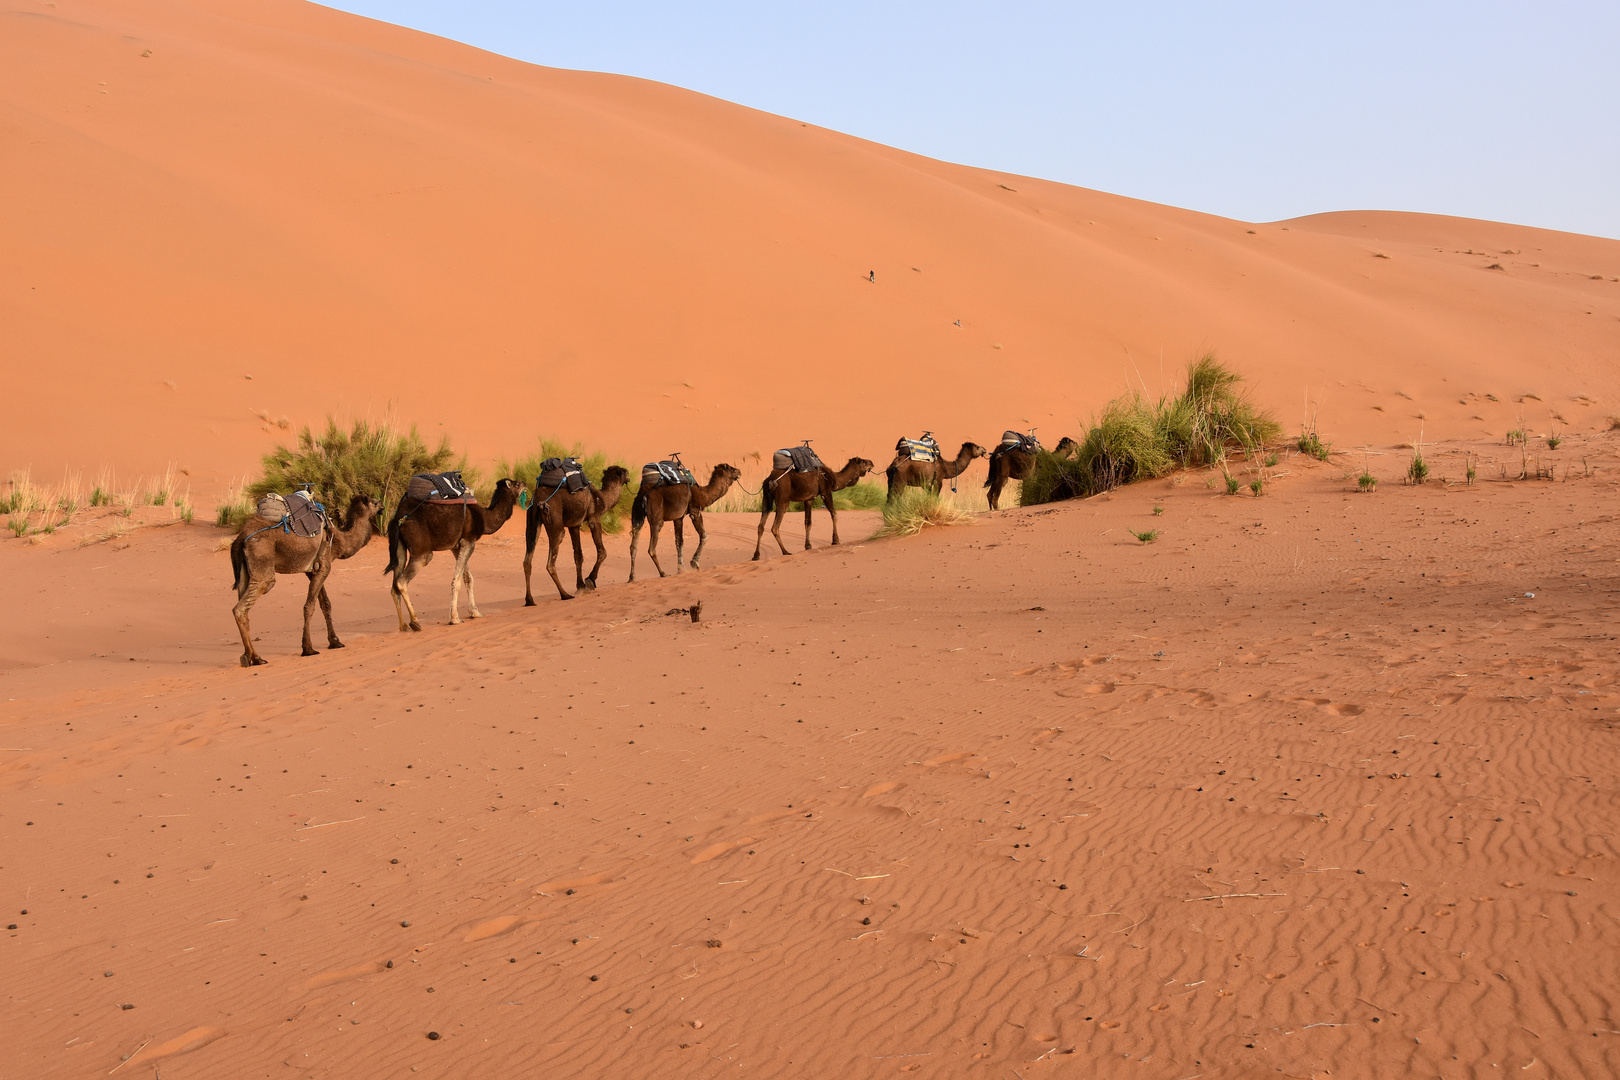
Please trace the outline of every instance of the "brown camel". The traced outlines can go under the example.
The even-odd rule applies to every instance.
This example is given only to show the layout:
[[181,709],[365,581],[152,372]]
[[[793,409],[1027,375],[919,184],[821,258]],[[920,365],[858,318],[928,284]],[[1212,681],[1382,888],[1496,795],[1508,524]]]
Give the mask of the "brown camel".
[[963,443],[956,457],[950,460],[940,457],[930,462],[918,461],[898,454],[886,471],[888,483],[888,501],[893,502],[905,487],[922,487],[937,493],[944,483],[962,474],[975,459],[987,456],[987,450],[970,441]]
[[[689,499],[688,514],[698,538],[697,547],[689,564],[692,569],[698,570],[702,551],[706,541],[706,533],[702,514],[705,509],[724,497],[730,486],[740,478],[740,471],[727,464],[723,464],[715,470],[715,480],[723,479],[723,483],[715,483],[693,490]],[[679,561],[680,535],[677,531],[677,561]]]
[[[668,576],[662,569],[656,554],[657,539],[662,525],[665,521],[673,522],[676,548],[676,574],[682,572],[683,522],[695,500],[702,507],[710,505],[725,492],[740,473],[727,463],[715,466],[706,485],[666,484],[654,487],[641,486],[632,505],[632,525],[630,547],[630,581],[634,582],[637,540],[643,524],[649,525],[648,553],[661,577]],[[702,531],[699,527],[700,547]]]
[[[601,490],[588,486],[577,492],[569,492],[566,487],[543,489],[537,479],[534,500],[528,508],[526,520],[526,550],[523,564],[525,577],[525,606],[535,606],[530,584],[532,564],[539,529],[543,525],[547,532],[549,547],[546,568],[564,601],[573,598],[564,588],[555,568],[565,529],[570,534],[576,566],[576,592],[597,588],[597,575],[606,557],[601,516],[616,503],[629,480],[628,471],[621,466],[610,466],[603,472]],[[580,529],[582,525],[589,527],[596,550],[596,560],[590,577],[583,576],[583,557]]]
[[409,582],[430,562],[435,551],[452,550],[456,564],[452,578],[450,624],[459,624],[459,591],[465,581],[471,618],[481,617],[473,594],[474,581],[468,566],[478,540],[499,530],[513,513],[523,486],[512,479],[502,479],[496,484],[490,505],[422,502],[406,497],[401,499],[387,528],[391,558],[383,573],[394,573],[391,590],[402,630],[422,630],[408,592]]
[[[989,489],[987,498],[990,511],[999,509],[999,499],[1006,483],[1010,478],[1025,482],[1032,474],[1037,455],[1016,447],[1009,447],[992,452],[988,465],[988,476],[984,486]],[[1063,458],[1077,450],[1079,444],[1065,435],[1052,452],[1055,457]]]
[[335,634],[330,601],[324,584],[336,560],[349,558],[367,545],[375,532],[375,521],[382,505],[368,496],[356,495],[351,502],[341,528],[330,522],[320,536],[305,537],[282,530],[277,522],[255,516],[249,519],[229,548],[238,600],[232,611],[243,640],[244,652],[240,661],[244,668],[267,663],[253,647],[248,614],[255,603],[275,586],[277,575],[303,573],[310,581],[304,608],[303,656],[317,655],[311,641],[310,623],[317,602],[326,620],[329,650],[345,647]]
[[824,466],[818,471],[773,470],[762,485],[762,508],[753,560],[760,560],[766,519],[774,509],[775,516],[771,531],[783,554],[790,554],[779,534],[782,521],[791,504],[798,501],[804,504],[805,526],[805,550],[811,550],[810,532],[813,502],[820,497],[832,521],[832,545],[839,545],[837,514],[832,493],[853,485],[876,467],[868,458],[852,457],[837,474]]

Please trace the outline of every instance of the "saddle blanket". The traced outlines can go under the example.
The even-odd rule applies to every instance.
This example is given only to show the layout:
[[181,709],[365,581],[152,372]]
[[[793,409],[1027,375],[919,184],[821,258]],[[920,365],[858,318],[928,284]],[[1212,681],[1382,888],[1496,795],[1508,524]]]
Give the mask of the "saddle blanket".
[[901,438],[896,445],[897,454],[919,462],[932,462],[941,458],[937,442],[932,438],[931,433],[925,433],[920,439]]
[[576,493],[588,487],[589,483],[583,472],[581,464],[577,458],[563,458],[553,457],[545,460],[541,466],[541,471],[536,483],[537,492],[541,491],[552,492],[564,486],[571,493]]
[[642,487],[653,487],[678,484],[695,485],[696,481],[691,471],[678,461],[662,461],[644,464],[641,476]]
[[1013,430],[1006,430],[999,446],[999,451],[1019,450],[1032,454],[1040,451],[1041,445],[1036,437],[1031,434],[1027,435]]
[[825,467],[818,455],[809,446],[800,446],[780,449],[773,454],[773,472],[778,474],[790,471],[804,473],[821,471]]
[[409,481],[406,491],[406,498],[419,505],[425,503],[448,504],[473,504],[478,501],[463,480],[459,470],[437,474],[417,474]]
[[326,529],[327,515],[323,505],[314,501],[307,492],[298,491],[286,496],[275,493],[266,494],[257,504],[256,511],[260,518],[274,523],[293,535],[310,538],[320,535]]

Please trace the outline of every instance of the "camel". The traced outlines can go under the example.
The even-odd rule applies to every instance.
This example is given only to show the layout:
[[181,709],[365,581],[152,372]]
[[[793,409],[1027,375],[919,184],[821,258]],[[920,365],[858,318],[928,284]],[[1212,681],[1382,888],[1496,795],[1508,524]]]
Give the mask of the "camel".
[[876,467],[871,460],[853,456],[837,474],[825,467],[815,472],[773,471],[762,485],[762,507],[753,560],[760,560],[766,518],[774,511],[775,517],[771,531],[784,555],[790,554],[780,536],[781,523],[791,503],[800,502],[804,504],[805,526],[805,550],[811,550],[810,532],[813,502],[820,497],[832,521],[832,545],[839,545],[836,510],[832,493],[851,486]]
[[[699,511],[719,498],[741,473],[728,463],[715,466],[706,485],[666,484],[654,487],[641,486],[632,506],[632,524],[630,548],[630,582],[634,582],[637,538],[644,523],[650,527],[647,551],[661,577],[668,576],[662,569],[656,554],[658,535],[663,523],[668,520],[674,524],[676,552],[676,574],[682,572],[683,520],[690,511],[694,501],[699,504]],[[702,528],[694,522],[699,531],[701,549]]]
[[[999,450],[991,453],[985,487],[989,489],[987,498],[990,511],[999,509],[999,498],[1008,479],[1024,481],[1031,477],[1036,455],[1015,447]],[[1052,452],[1055,457],[1063,458],[1077,450],[1079,446],[1072,438],[1064,436]]]
[[388,526],[390,560],[383,573],[394,573],[391,589],[402,632],[422,630],[407,590],[410,582],[418,572],[430,562],[435,551],[452,550],[455,556],[455,569],[452,577],[450,624],[459,624],[459,591],[465,581],[471,618],[481,617],[474,596],[474,580],[468,566],[478,540],[499,530],[513,513],[523,486],[510,478],[498,481],[488,508],[474,504],[419,502],[406,496],[401,499]]
[[302,656],[318,655],[311,642],[310,623],[317,602],[326,620],[329,650],[345,647],[336,635],[325,582],[336,560],[349,558],[367,545],[375,532],[375,520],[382,506],[367,495],[353,497],[341,528],[330,522],[320,536],[304,537],[281,530],[278,522],[254,516],[247,521],[230,548],[234,585],[239,597],[232,611],[243,640],[244,652],[239,662],[246,668],[267,663],[253,647],[248,614],[253,605],[274,587],[278,575],[304,573],[310,581],[304,608]]
[[[740,479],[740,470],[724,463],[716,469],[715,480],[719,479],[724,471],[723,483],[717,484],[713,481],[707,486],[693,490],[690,497],[687,515],[690,519],[698,538],[698,544],[689,564],[692,569],[698,570],[702,551],[706,541],[706,532],[702,515],[704,510],[724,496],[732,484]],[[677,530],[677,560],[679,562],[680,534]]]
[[[530,584],[532,563],[539,529],[543,525],[547,532],[549,547],[546,568],[564,601],[573,598],[563,587],[555,568],[565,529],[570,533],[576,567],[576,592],[596,589],[598,571],[607,557],[600,517],[617,503],[623,489],[629,483],[629,472],[621,466],[610,466],[603,472],[601,490],[588,486],[577,492],[569,492],[566,487],[542,490],[537,479],[534,500],[528,508],[526,520],[526,550],[523,564],[525,579],[525,606],[535,606]],[[596,561],[591,575],[584,577],[580,527],[589,527],[596,549]]]
[[931,462],[916,461],[898,454],[886,471],[888,483],[888,501],[893,502],[905,487],[921,487],[937,492],[945,482],[962,474],[971,464],[974,459],[987,456],[987,450],[970,441],[963,443],[955,459],[948,460],[941,457]]

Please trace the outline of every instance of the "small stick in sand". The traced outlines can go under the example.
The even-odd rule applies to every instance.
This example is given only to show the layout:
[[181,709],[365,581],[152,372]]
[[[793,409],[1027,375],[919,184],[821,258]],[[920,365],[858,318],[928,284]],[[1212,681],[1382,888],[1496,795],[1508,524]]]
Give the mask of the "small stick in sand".
[[1194,902],[1204,900],[1246,897],[1279,897],[1288,895],[1284,893],[1271,893],[1249,892],[1243,893],[1222,894],[1184,899],[1182,902]]
[[133,1059],[152,1041],[150,1038],[144,1042],[132,1053],[127,1057],[117,1066],[107,1074],[109,1076],[121,1069],[128,1061]]

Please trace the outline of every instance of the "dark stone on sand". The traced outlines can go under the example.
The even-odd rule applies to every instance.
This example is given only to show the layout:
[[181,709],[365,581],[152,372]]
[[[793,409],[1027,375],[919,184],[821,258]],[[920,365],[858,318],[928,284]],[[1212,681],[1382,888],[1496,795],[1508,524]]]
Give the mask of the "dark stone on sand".
[[114,976],[114,972],[109,970],[104,972],[104,977],[109,978]]
[[1067,890],[1067,884],[1061,884],[1057,887],[1061,890]]
[[390,860],[391,864],[398,864],[400,860],[398,858],[394,858]]
[[403,927],[408,928],[411,924],[409,920],[402,920],[400,924],[402,928]]
[[385,967],[389,969],[392,969],[394,965],[394,961],[390,960],[386,962]]
[[429,1031],[426,1037],[430,1040],[439,1040],[441,1037],[439,1033],[435,1031]]
[[130,1003],[125,1003],[119,1007],[125,1011],[132,1010],[136,1007]]
[[599,976],[592,974],[594,975],[589,976],[589,980],[595,982],[593,981],[598,981]]

